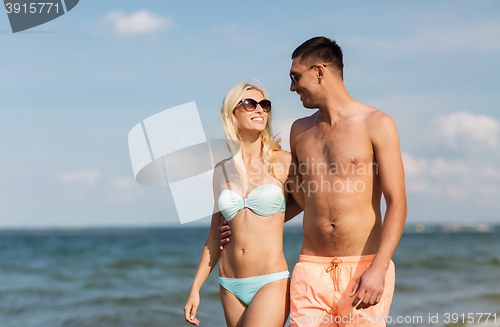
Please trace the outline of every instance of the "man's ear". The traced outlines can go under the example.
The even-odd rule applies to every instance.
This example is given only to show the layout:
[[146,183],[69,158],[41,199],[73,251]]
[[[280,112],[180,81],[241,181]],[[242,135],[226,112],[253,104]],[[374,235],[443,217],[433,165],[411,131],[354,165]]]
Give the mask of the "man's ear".
[[318,80],[318,82],[319,84],[324,77],[324,67],[320,65],[318,65],[317,67],[316,65],[315,71],[316,69],[316,73]]

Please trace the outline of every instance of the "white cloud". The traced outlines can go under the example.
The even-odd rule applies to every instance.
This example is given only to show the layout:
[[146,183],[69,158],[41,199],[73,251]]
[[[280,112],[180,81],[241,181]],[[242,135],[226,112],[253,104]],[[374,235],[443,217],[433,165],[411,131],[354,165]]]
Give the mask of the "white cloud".
[[498,198],[500,198],[500,187],[499,185],[485,184],[487,185],[482,185],[479,189],[480,193],[484,196],[487,196],[492,195]]
[[471,174],[474,171],[476,167],[470,163],[462,160],[450,160],[440,157],[434,158],[432,161],[424,158],[415,158],[405,151],[402,155],[405,169],[405,173],[407,177],[414,177],[429,176],[436,179],[441,178],[455,177],[461,175]]
[[438,179],[447,178],[453,176],[470,174],[473,169],[469,163],[461,160],[448,160],[441,157],[437,157],[430,161],[423,158],[414,158],[408,152],[403,152],[402,154],[405,170],[406,177],[418,177],[422,175],[430,176],[433,178]]
[[427,160],[423,159],[424,158],[417,159],[413,158],[409,153],[403,152],[402,153],[402,157],[404,164],[405,172],[406,176],[411,176],[416,175],[426,170],[428,166]]
[[143,10],[127,15],[119,11],[114,11],[107,14],[102,21],[112,26],[112,34],[117,37],[122,38],[130,37],[138,35],[145,35],[154,36],[159,32],[163,30],[168,30],[173,28],[174,24],[173,20],[150,13],[145,10]]
[[451,160],[440,157],[434,158],[430,160],[423,158],[416,158],[406,152],[402,153],[405,170],[406,180],[406,185],[408,193],[421,194],[425,194],[433,196],[444,197],[453,200],[462,200],[466,199],[471,202],[483,207],[499,207],[500,203],[498,200],[500,193],[500,170],[482,162],[478,161]]
[[79,171],[66,172],[55,176],[55,179],[65,184],[67,187],[64,188],[65,195],[70,199],[80,201],[89,199],[89,197],[94,197],[105,200],[111,203],[126,203],[134,201],[141,193],[140,186],[135,182],[133,178],[121,177],[110,178],[103,176],[101,172],[97,170],[77,170]]
[[109,183],[110,186],[116,188],[129,188],[136,184],[132,179],[128,178],[125,178],[121,177],[123,178],[118,178],[112,179]]
[[461,199],[466,199],[468,196],[468,192],[461,187],[453,186],[448,186],[446,189],[446,191],[448,195],[450,198]]
[[86,198],[92,188],[95,188],[95,185],[101,176],[101,172],[97,170],[78,170],[76,171],[61,173],[55,176],[55,179],[63,183],[68,187],[64,191],[67,196],[71,199],[76,200],[80,200]]
[[56,175],[56,179],[68,185],[94,185],[101,175],[100,171],[96,170],[78,170],[80,171],[67,172]]
[[413,145],[420,146],[428,141],[429,136],[425,133],[427,121],[429,117],[442,113],[451,112],[451,106],[437,94],[428,93],[424,94],[398,93],[392,93],[385,96],[376,98],[369,99],[365,102],[391,116],[397,124],[402,146],[409,146]]
[[471,168],[468,163],[460,160],[447,160],[443,158],[438,157],[433,160],[428,166],[428,173],[435,178],[446,178],[449,176],[457,176],[469,174],[471,172]]
[[417,179],[409,181],[407,178],[406,184],[406,188],[408,193],[422,194],[426,194],[434,196],[442,196],[443,194],[443,188],[439,185],[423,180],[419,180]]
[[500,169],[494,167],[490,165],[488,165],[484,167],[481,172],[482,172],[483,177],[492,180],[500,180]]
[[137,199],[140,194],[140,187],[133,179],[124,177],[117,177],[109,180],[106,186],[105,193],[105,197],[106,201],[113,203],[128,203],[132,202]]
[[499,143],[499,139],[500,123],[494,118],[479,114],[475,114],[467,112],[459,112],[446,115],[438,116],[431,121],[431,127],[428,132],[428,136],[431,138],[431,142],[441,144],[455,150],[464,150],[469,151],[473,150],[496,149]]

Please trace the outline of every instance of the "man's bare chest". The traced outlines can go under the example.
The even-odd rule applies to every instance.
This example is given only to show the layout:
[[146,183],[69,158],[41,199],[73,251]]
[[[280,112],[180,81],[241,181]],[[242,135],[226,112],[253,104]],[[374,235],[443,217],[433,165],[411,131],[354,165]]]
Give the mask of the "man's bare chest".
[[309,171],[313,170],[315,165],[326,165],[330,168],[334,167],[343,168],[354,168],[360,165],[370,165],[375,161],[374,156],[373,147],[367,132],[361,128],[350,126],[346,128],[312,128],[301,134],[296,141],[295,147],[298,163],[303,165],[305,164],[309,166]]

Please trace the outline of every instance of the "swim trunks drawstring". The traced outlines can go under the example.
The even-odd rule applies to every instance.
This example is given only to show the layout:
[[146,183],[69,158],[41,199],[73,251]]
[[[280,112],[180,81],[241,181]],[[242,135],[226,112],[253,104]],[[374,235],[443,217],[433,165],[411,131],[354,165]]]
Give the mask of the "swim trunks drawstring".
[[[335,291],[339,291],[340,286],[339,284],[340,274],[339,263],[337,260],[337,258],[334,258],[331,262],[332,265],[327,267],[326,270],[326,272],[330,272],[331,273],[333,282],[334,288]],[[335,272],[335,277],[334,275]]]

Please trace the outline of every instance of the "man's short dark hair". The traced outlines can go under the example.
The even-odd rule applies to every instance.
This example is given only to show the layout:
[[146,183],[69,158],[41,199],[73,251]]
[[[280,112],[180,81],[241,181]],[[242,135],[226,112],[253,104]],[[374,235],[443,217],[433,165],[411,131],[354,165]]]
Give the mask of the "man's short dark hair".
[[315,37],[308,40],[295,49],[292,55],[292,60],[300,56],[300,61],[305,60],[312,59],[322,61],[317,64],[325,64],[330,65],[334,68],[338,70],[343,80],[343,59],[342,50],[335,41],[325,37],[321,36],[319,37]]

